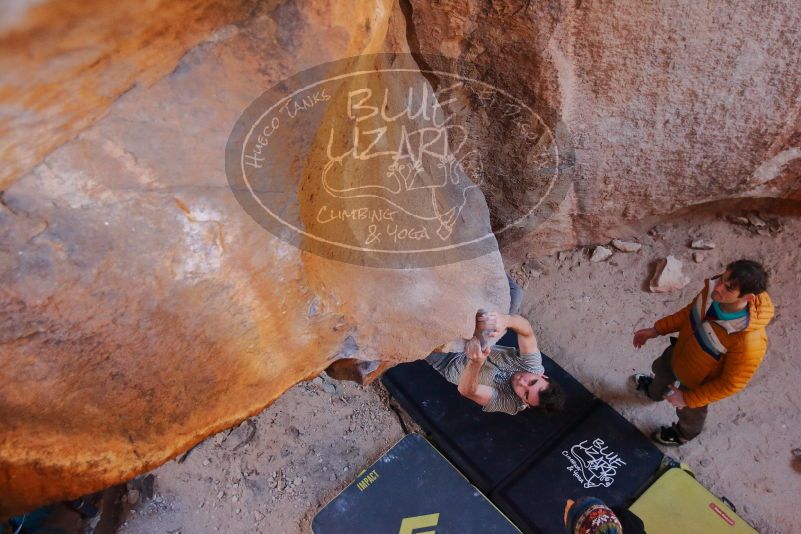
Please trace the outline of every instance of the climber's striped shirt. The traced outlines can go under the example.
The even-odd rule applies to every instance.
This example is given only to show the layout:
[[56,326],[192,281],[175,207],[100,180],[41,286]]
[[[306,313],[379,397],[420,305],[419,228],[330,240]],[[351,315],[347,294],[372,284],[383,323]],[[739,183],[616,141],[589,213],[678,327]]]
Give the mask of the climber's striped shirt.
[[[515,372],[529,372],[537,374],[545,373],[542,363],[542,356],[539,351],[532,354],[520,355],[518,349],[511,347],[506,347],[494,345],[481,370],[479,376],[479,383],[492,388],[493,392],[492,397],[482,411],[489,412],[503,412],[513,415],[527,407],[515,393],[509,381]],[[451,353],[433,353],[425,359],[447,380],[458,386],[461,374],[469,360],[465,352],[455,352]]]

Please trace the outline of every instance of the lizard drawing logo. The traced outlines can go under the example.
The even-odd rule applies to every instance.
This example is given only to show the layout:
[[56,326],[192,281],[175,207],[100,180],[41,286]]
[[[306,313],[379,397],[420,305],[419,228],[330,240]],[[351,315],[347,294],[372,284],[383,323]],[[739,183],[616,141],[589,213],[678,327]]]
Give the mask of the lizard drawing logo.
[[626,465],[619,455],[609,450],[602,439],[596,439],[589,445],[587,439],[562,452],[570,464],[566,467],[581,484],[586,489],[598,487],[609,487],[613,484],[619,468]]
[[[467,133],[464,127],[457,125],[431,126],[409,131],[404,124],[398,130],[400,134],[396,145],[389,141],[386,126],[366,131],[355,128],[353,148],[342,154],[334,155],[332,148],[336,132],[331,129],[327,151],[328,162],[323,169],[321,179],[324,190],[333,197],[347,199],[381,198],[392,207],[414,219],[426,222],[436,221],[436,234],[443,242],[451,236],[454,226],[467,202],[469,191],[480,188],[484,175],[480,151],[466,149]],[[373,174],[375,180],[361,176],[357,183],[348,172],[349,166],[371,159],[371,168],[379,170]],[[367,147],[360,147],[361,140],[369,134],[373,137]]]

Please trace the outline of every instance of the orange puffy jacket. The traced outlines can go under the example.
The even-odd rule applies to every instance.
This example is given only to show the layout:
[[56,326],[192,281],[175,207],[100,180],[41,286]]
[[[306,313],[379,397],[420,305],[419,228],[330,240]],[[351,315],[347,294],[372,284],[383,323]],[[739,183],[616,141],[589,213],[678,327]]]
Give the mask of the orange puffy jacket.
[[767,336],[765,328],[774,315],[774,307],[767,292],[761,292],[749,306],[749,318],[747,326],[743,330],[730,333],[722,326],[713,321],[708,322],[726,352],[716,357],[702,347],[698,337],[703,335],[694,328],[693,308],[706,310],[710,304],[711,281],[707,280],[705,287],[690,304],[678,312],[656,321],[654,327],[661,336],[679,331],[678,342],[674,345],[671,362],[674,374],[682,383],[685,402],[691,408],[704,406],[735,394],[746,386],[761,362],[767,350]]

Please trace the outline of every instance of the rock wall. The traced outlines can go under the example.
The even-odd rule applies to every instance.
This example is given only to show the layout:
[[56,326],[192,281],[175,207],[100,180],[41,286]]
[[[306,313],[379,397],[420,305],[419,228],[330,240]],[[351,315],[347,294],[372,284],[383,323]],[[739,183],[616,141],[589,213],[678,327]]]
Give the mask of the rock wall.
[[163,0],[149,0],[145,2],[106,2],[99,0],[77,2],[20,0],[0,5],[0,113],[4,118],[0,126],[0,161],[4,162],[0,175],[0,191],[6,188],[13,180],[34,167],[50,152],[72,138],[104,114],[117,97],[136,86],[147,87],[170,72],[187,50],[204,40],[215,39],[214,29],[247,18],[258,3],[252,0],[171,2]]
[[[508,307],[507,287],[498,251],[465,262],[405,270],[369,268],[305,253],[268,233],[244,212],[227,185],[224,166],[225,140],[243,109],[267,88],[303,69],[341,57],[412,49],[426,70],[426,54],[454,60],[464,71],[520,98],[544,121],[534,139],[549,137],[567,156],[555,167],[565,178],[525,222],[500,235],[506,257],[513,260],[625,234],[629,225],[699,203],[741,196],[801,199],[800,67],[794,56],[801,14],[788,2],[765,7],[627,2],[615,6],[614,16],[593,2],[427,2],[378,0],[341,5],[307,1],[209,3],[126,3],[15,2],[5,6],[0,31],[2,170],[0,209],[0,516],[97,490],[155,467],[206,437],[261,410],[292,385],[327,368],[335,375],[368,381],[394,362],[416,359],[469,335],[476,307]],[[485,191],[488,210],[476,209],[479,226],[511,219],[529,200],[535,175],[495,176]],[[534,168],[542,161],[519,154],[502,130],[480,138],[495,169],[511,161]],[[442,81],[430,73],[418,78],[436,86]]]
[[[411,270],[366,268],[309,255],[269,234],[244,212],[229,188],[224,169],[226,139],[242,110],[264,90],[302,69],[338,58],[383,50],[393,8],[386,0],[328,7],[311,2],[262,3],[238,23],[221,25],[229,16],[202,23],[211,33],[176,62],[187,42],[174,34],[204,12],[170,11],[146,30],[145,19],[120,17],[117,8],[91,8],[77,28],[61,28],[56,14],[70,3],[55,3],[30,8],[38,26],[40,34],[86,32],[85,38],[104,45],[129,31],[160,34],[162,38],[110,53],[105,70],[77,71],[53,90],[85,83],[88,90],[53,101],[49,93],[24,94],[19,71],[3,94],[42,109],[42,123],[26,128],[27,112],[12,114],[9,128],[18,130],[8,163],[20,170],[38,154],[50,152],[29,171],[12,179],[9,167],[0,212],[0,516],[27,510],[45,502],[80,496],[152,469],[209,436],[260,411],[298,381],[315,376],[335,361],[345,362],[331,372],[370,381],[389,363],[422,358],[435,348],[471,335],[474,309],[508,307],[508,288],[498,251],[467,263]],[[134,87],[100,110],[130,83],[117,74],[132,56],[142,58],[141,71],[167,73],[153,83]],[[64,65],[56,53],[30,67],[43,75]],[[3,52],[4,65],[24,62],[25,42]],[[47,131],[59,132],[47,145],[23,144]],[[98,78],[109,78],[112,88],[98,88]],[[90,127],[78,128],[101,115]]]
[[[419,0],[404,1],[412,21],[410,42],[415,53],[450,57],[482,74],[485,80],[514,92],[553,122],[563,121],[575,151],[575,173],[558,209],[545,221],[536,218],[520,230],[500,238],[505,258],[522,259],[527,252],[539,256],[577,245],[605,242],[625,234],[642,219],[663,216],[691,205],[738,197],[790,198],[801,201],[801,68],[794,44],[801,40],[801,13],[793,1],[750,4],[628,1],[609,6],[582,0],[531,2],[511,0],[490,3],[454,0],[432,3]],[[492,213],[501,213],[517,200],[515,190],[509,190],[506,198],[488,199]],[[505,139],[487,139],[486,143],[505,143]]]

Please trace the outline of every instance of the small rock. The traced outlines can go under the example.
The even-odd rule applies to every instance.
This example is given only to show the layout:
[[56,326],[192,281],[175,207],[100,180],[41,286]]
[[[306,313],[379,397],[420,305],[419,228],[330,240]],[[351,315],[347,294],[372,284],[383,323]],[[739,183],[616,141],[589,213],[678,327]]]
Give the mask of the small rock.
[[649,284],[650,290],[657,293],[668,292],[680,289],[687,285],[691,280],[682,273],[682,262],[671,255],[660,261],[655,273]]
[[210,460],[208,459],[204,459],[202,463],[203,466],[208,466],[210,464]]
[[302,477],[297,477],[293,480],[293,484],[296,486],[297,486],[301,485],[303,481]]
[[283,491],[286,487],[286,482],[284,479],[280,479],[277,481],[277,485],[276,489],[279,491]]
[[337,390],[335,385],[329,382],[325,382],[324,381],[323,386],[324,391],[330,394],[336,393]]
[[612,245],[619,251],[627,253],[631,253],[639,251],[643,247],[640,243],[624,241],[616,239],[612,241]]
[[528,272],[530,276],[537,278],[544,274],[545,275],[549,274],[547,267],[541,262],[535,259],[528,259],[523,263],[522,268],[525,272]]
[[263,520],[265,516],[264,515],[264,514],[257,510],[254,513],[254,517],[256,522]]
[[692,249],[701,250],[712,250],[717,246],[713,242],[707,241],[703,239],[696,239],[698,240],[693,240],[690,246]]
[[728,219],[731,222],[735,224],[742,225],[749,225],[751,224],[748,218],[747,217],[739,216],[729,216]]
[[703,467],[708,467],[711,463],[711,461],[707,458],[702,458],[699,463]]
[[603,246],[598,245],[600,246],[596,246],[590,259],[590,261],[596,263],[604,261],[608,259],[613,254],[611,250]]
[[701,252],[694,252],[692,256],[695,263],[700,263],[704,261],[705,257],[705,255]]
[[223,498],[225,492],[221,491],[219,493],[218,491],[217,498],[218,500]]
[[557,259],[559,262],[563,262],[565,260],[570,257],[570,252],[568,251],[559,251],[557,254]]
[[749,213],[747,217],[747,219],[751,225],[755,226],[756,227],[762,227],[766,226],[767,223],[763,220],[755,213]]
[[237,495],[233,496],[231,500],[232,500],[233,503],[236,503],[238,501],[238,497],[236,496]]
[[237,508],[236,511],[237,514],[241,513],[241,508]]
[[234,452],[240,449],[249,443],[255,437],[257,430],[256,424],[251,419],[247,419],[237,427],[230,432],[225,438],[223,445],[229,451]]
[[156,494],[153,499],[154,502],[157,503],[161,503],[163,502],[163,498],[160,494]]
[[138,502],[140,497],[140,493],[139,490],[135,489],[129,489],[126,497],[128,504],[133,505],[134,505]]

